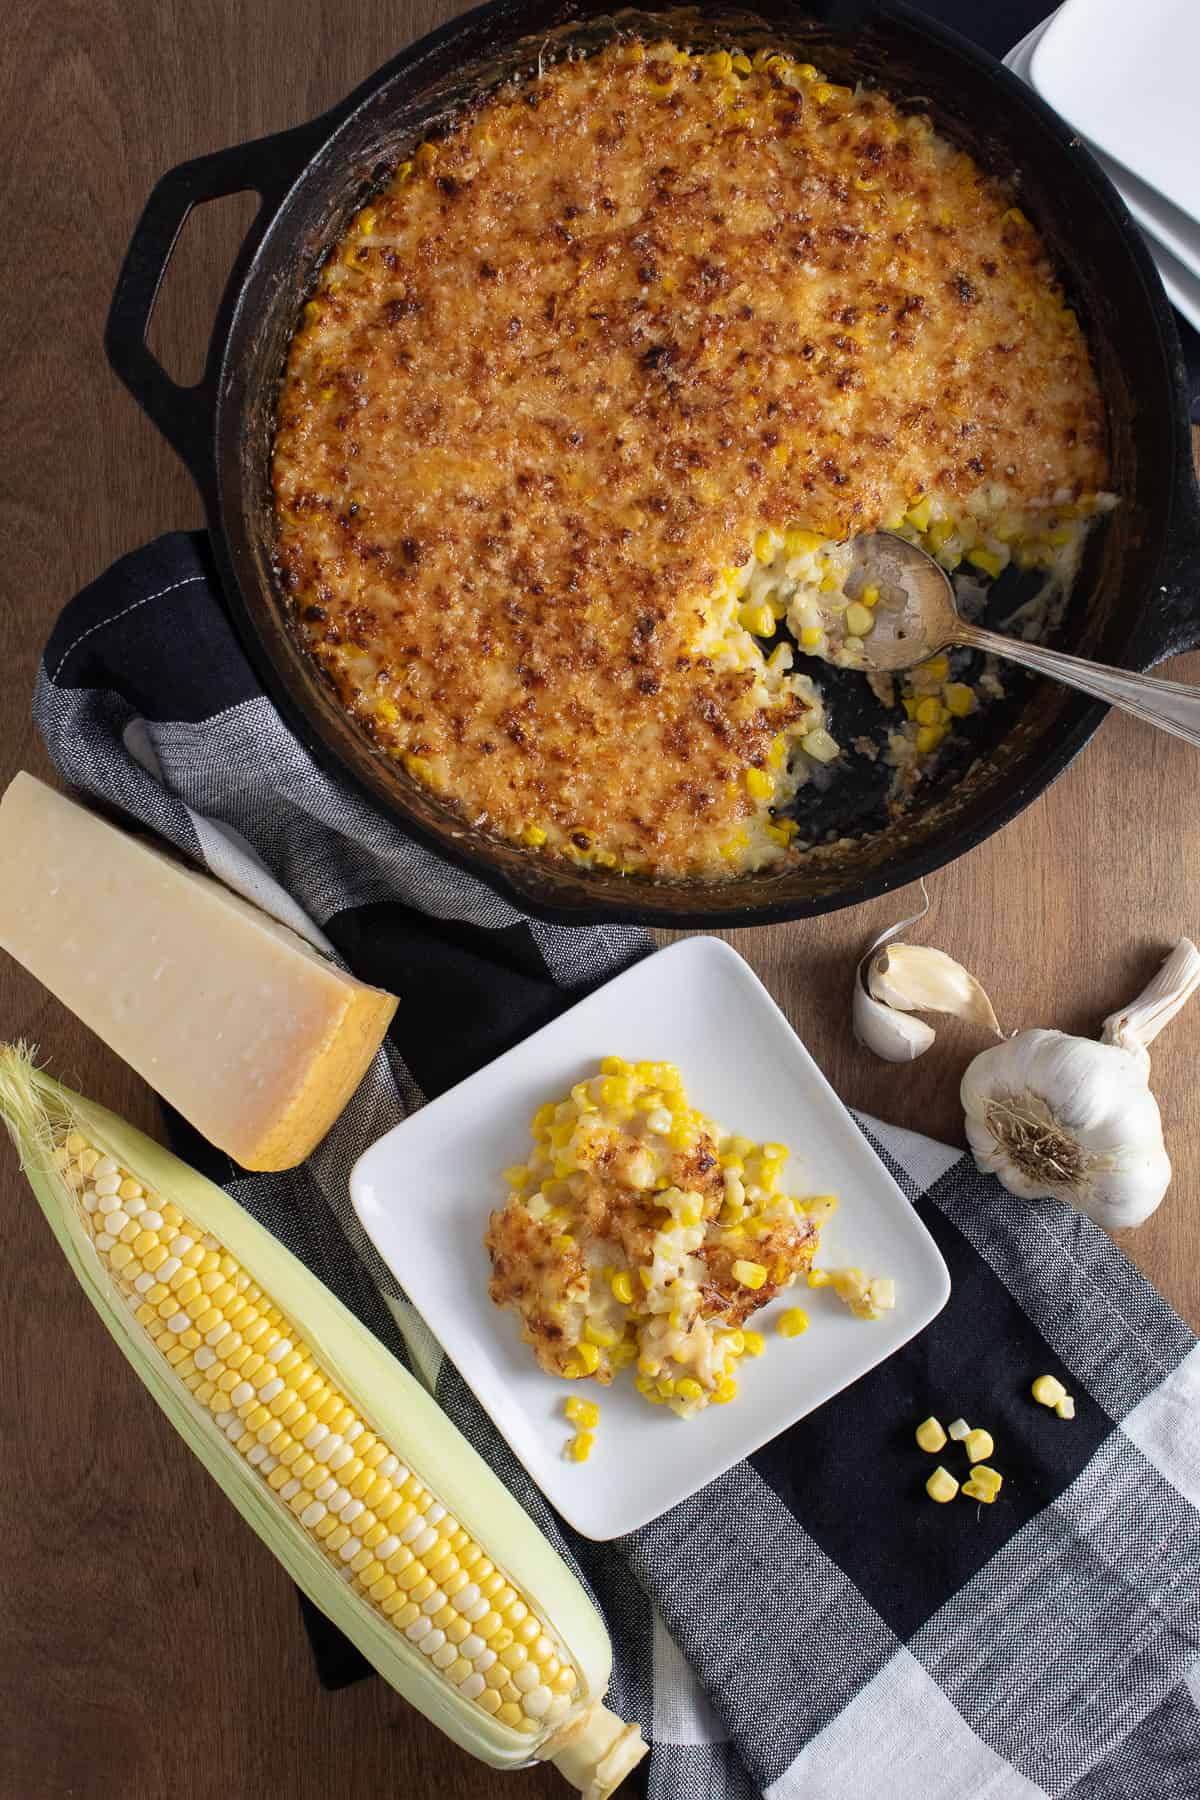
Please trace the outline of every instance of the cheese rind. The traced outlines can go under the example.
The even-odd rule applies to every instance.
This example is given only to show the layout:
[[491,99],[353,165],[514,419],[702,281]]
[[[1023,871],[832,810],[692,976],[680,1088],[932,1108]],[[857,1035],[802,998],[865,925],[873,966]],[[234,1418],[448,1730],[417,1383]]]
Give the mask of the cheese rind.
[[67,799],[26,773],[19,773],[0,800],[0,943],[213,1143],[247,1169],[276,1170],[295,1166],[315,1147],[344,1108],[382,1042],[398,1000],[339,971],[302,938],[227,889]]

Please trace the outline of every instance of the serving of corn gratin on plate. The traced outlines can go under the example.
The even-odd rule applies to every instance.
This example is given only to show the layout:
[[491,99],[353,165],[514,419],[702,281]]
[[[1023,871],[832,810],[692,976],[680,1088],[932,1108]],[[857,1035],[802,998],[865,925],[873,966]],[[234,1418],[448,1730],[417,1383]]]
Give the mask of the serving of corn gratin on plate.
[[[640,960],[473,1075],[424,1105],[368,1149],[351,1172],[350,1197],[358,1219],[410,1304],[556,1511],[587,1537],[606,1540],[637,1528],[703,1487],[894,1353],[938,1313],[950,1286],[934,1240],[761,983],[736,951],[716,937],[691,936]],[[605,1054],[615,1049],[653,1053],[640,1063]]]
[[[807,850],[805,787],[852,753],[822,702],[822,663],[855,667],[884,597],[850,578],[847,538],[882,526],[900,531],[985,590],[1013,563],[1044,576],[1027,629],[1062,605],[1091,522],[1110,506],[1104,413],[1086,341],[1039,236],[1005,185],[936,133],[918,102],[838,85],[795,57],[623,40],[496,90],[405,160],[352,220],[305,306],[290,348],[273,451],[278,577],[302,640],[343,705],[379,748],[480,832],[581,864],[647,877],[715,881],[792,862]],[[957,651],[886,691],[898,806],[953,732],[1000,684]]]
[[[636,1391],[684,1418],[737,1397],[736,1369],[742,1357],[762,1355],[765,1339],[748,1325],[754,1314],[803,1278],[814,1288],[829,1285],[864,1318],[876,1317],[895,1306],[895,1284],[887,1277],[866,1278],[859,1270],[814,1270],[821,1224],[838,1206],[835,1194],[796,1196],[784,1191],[785,1144],[760,1144],[726,1131],[691,1107],[676,1065],[609,1056],[594,1076],[573,1086],[568,1097],[539,1107],[530,1127],[534,1148],[527,1162],[507,1170],[508,1204],[491,1215],[486,1240],[492,1265],[491,1299],[518,1312],[524,1337],[544,1371],[568,1380],[592,1379],[606,1387],[620,1370],[634,1365]],[[800,1336],[808,1323],[801,1308],[780,1317],[781,1336]],[[574,1460],[587,1460],[591,1442],[580,1433],[567,1448]],[[597,1423],[592,1402],[580,1421],[589,1433]]]

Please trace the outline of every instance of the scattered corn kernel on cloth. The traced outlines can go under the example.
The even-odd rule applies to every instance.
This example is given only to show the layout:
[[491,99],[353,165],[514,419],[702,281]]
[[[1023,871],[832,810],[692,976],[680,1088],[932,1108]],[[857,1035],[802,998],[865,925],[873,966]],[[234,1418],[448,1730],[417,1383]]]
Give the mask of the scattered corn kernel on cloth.
[[[1183,1323],[1096,1226],[1056,1203],[1015,1202],[959,1152],[864,1119],[861,1125],[934,1234],[952,1274],[953,1294],[941,1317],[885,1365],[665,1517],[617,1543],[599,1546],[575,1537],[547,1506],[379,1262],[350,1208],[346,1177],[357,1154],[409,1112],[511,1045],[651,946],[636,929],[544,926],[427,852],[310,760],[261,691],[218,599],[204,538],[175,534],[125,558],[66,608],[44,656],[33,711],[56,766],[68,782],[159,834],[187,856],[342,959],[358,975],[404,996],[390,1037],[338,1125],[302,1168],[248,1176],[173,1119],[177,1144],[287,1244],[422,1377],[589,1587],[608,1620],[615,1649],[614,1707],[640,1722],[653,1750],[641,1776],[654,1800],[843,1799],[886,1791],[891,1800],[1197,1799],[1200,1780],[1200,1349]],[[930,1412],[988,1424],[1006,1480],[994,1506],[933,1506],[922,1489],[933,1462],[914,1445],[913,1427]],[[315,1615],[309,1625],[327,1686],[366,1672],[346,1641]],[[1053,1372],[1077,1398],[1070,1424],[1030,1403],[1030,1378]]]

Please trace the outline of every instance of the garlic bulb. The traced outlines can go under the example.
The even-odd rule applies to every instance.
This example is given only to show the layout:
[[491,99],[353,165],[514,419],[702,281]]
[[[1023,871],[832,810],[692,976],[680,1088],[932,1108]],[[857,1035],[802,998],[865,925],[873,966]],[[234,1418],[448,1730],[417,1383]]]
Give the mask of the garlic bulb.
[[1059,1197],[1109,1228],[1140,1224],[1159,1205],[1171,1178],[1158,1106],[1149,1088],[1148,1045],[1200,984],[1200,951],[1184,937],[1168,957],[1154,979],[1132,1005],[1108,1017],[1099,1043],[1052,1030],[1030,1029],[977,1056],[964,1073],[961,1090],[968,1139],[979,1167],[995,1174],[1006,1188],[1023,1198]]
[[935,948],[892,942],[900,933],[921,920],[929,910],[928,895],[922,882],[923,911],[892,926],[872,942],[856,969],[851,1022],[857,1039],[883,1059],[896,1062],[915,1060],[935,1041],[934,1027],[911,1015],[920,1010],[954,1014],[982,1025],[1002,1035],[988,996],[973,975],[945,953]]

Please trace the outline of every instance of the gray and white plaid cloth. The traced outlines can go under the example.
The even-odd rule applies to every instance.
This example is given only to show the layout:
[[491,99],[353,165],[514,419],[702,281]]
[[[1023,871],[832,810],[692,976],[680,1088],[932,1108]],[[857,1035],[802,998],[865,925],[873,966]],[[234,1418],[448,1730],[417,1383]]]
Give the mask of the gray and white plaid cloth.
[[[393,1032],[338,1126],[300,1170],[248,1176],[174,1121],[181,1147],[298,1254],[421,1376],[590,1589],[608,1620],[616,1654],[612,1705],[641,1724],[653,1747],[644,1779],[653,1799],[1036,1800],[1198,1800],[1200,1779],[1200,1349],[1183,1323],[1095,1226],[1063,1207],[1015,1202],[959,1152],[864,1119],[861,1125],[937,1238],[955,1285],[945,1313],[906,1349],[717,1482],[631,1537],[602,1547],[576,1538],[549,1509],[380,1263],[349,1207],[346,1176],[358,1152],[401,1118],[650,947],[638,930],[540,925],[416,844],[308,758],[261,691],[222,610],[203,539],[176,534],[124,559],[66,608],[47,649],[33,710],[54,762],[66,780],[153,830],[230,885],[404,998]],[[931,1412],[988,1423],[1004,1450],[1005,1488],[993,1508],[933,1507],[921,1492],[929,1466],[912,1441],[913,1422]],[[1071,1424],[1029,1403],[1031,1377],[1055,1372],[1078,1399]],[[323,1623],[312,1630],[321,1672],[332,1685],[356,1672],[349,1649]]]

